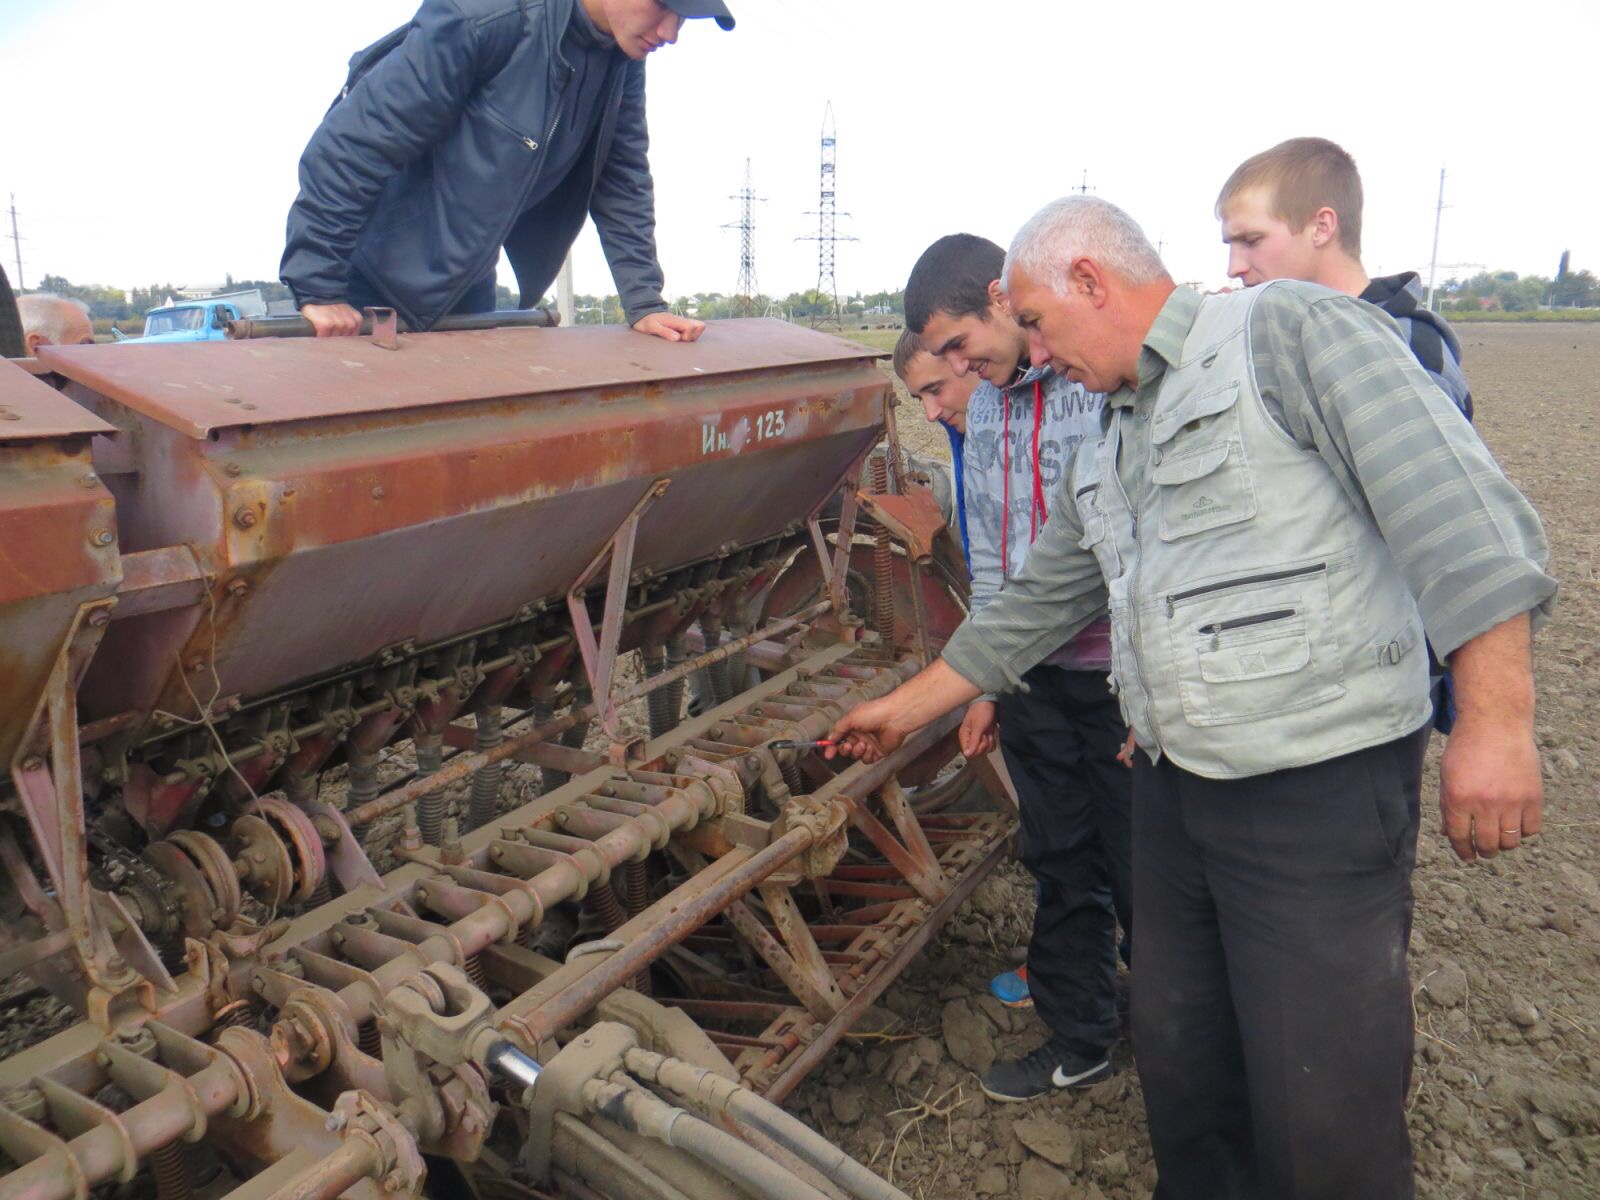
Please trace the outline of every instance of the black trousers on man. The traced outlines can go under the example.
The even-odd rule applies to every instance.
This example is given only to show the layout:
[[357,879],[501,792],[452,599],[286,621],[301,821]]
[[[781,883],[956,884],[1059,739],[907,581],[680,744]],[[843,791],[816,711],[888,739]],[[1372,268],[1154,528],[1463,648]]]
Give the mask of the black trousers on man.
[[999,701],[1000,745],[1021,804],[1022,860],[1038,882],[1037,909],[1028,950],[1028,982],[1036,1011],[1058,1044],[1084,1058],[1103,1054],[1118,1034],[1115,992],[1117,922],[1132,934],[1130,772],[1114,759],[1127,732],[1104,673],[1039,665],[1024,675],[1030,691],[1005,694]]
[[1407,964],[1422,766],[1428,728],[1398,740],[1314,765],[1243,780],[1211,781],[1140,754],[1134,772],[1134,898],[1139,910],[1139,961],[1132,1001],[1132,1032],[1159,1176],[1156,1200],[1403,1200],[1413,1196],[1412,1158],[1404,1111],[1414,1045]]

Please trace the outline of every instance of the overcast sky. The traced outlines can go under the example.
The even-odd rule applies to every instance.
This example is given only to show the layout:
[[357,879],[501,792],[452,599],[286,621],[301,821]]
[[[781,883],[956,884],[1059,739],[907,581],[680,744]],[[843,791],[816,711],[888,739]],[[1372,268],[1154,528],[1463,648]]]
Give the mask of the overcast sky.
[[[737,201],[747,155],[755,172],[757,277],[762,290],[781,295],[816,282],[815,218],[820,122],[831,98],[838,126],[839,231],[860,239],[837,247],[840,294],[899,287],[919,251],[936,236],[964,229],[1005,243],[1031,211],[1082,182],[1128,210],[1163,247],[1176,278],[1221,284],[1226,264],[1211,206],[1220,183],[1243,157],[1292,135],[1333,137],[1356,155],[1366,186],[1366,264],[1373,274],[1428,266],[1441,165],[1449,171],[1439,261],[1553,275],[1561,250],[1571,248],[1574,265],[1600,269],[1600,162],[1592,129],[1600,7],[1594,0],[1524,0],[1519,5],[1355,0],[1332,6],[1238,0],[1226,5],[1035,0],[728,0],[740,23],[732,34],[699,20],[649,62],[649,104],[660,248],[669,294],[734,290],[738,268]],[[0,205],[15,193],[27,282],[47,273],[118,286],[276,276],[298,155],[343,78],[348,55],[410,17],[413,0],[278,0],[253,6],[194,0],[0,0],[0,100],[7,130],[0,154]],[[578,290],[612,290],[592,227],[577,246]],[[16,269],[7,224],[4,265]]]

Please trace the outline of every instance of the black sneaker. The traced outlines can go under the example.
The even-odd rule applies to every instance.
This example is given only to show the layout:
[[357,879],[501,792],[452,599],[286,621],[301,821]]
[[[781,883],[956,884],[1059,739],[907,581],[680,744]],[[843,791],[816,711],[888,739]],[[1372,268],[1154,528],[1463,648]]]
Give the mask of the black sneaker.
[[989,1098],[1004,1102],[1027,1101],[1059,1090],[1089,1086],[1109,1078],[1113,1072],[1108,1056],[1082,1057],[1046,1044],[1020,1058],[995,1062],[981,1079],[982,1090]]

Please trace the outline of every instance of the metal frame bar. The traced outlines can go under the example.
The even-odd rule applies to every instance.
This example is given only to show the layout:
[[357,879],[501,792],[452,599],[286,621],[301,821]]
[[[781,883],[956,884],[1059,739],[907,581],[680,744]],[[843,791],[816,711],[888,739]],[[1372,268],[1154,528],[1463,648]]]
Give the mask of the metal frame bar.
[[[642,516],[668,489],[671,479],[661,479],[654,482],[621,523],[569,590],[566,597],[574,633],[603,727],[614,744],[619,738],[619,724],[612,688],[617,648],[620,642],[638,527]],[[609,556],[610,566],[600,636],[597,643],[591,625],[583,592]]]

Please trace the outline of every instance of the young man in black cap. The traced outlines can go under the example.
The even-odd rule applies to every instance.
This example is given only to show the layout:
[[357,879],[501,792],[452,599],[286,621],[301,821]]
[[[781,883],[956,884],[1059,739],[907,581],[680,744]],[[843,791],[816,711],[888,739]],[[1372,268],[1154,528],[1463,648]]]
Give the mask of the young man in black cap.
[[722,0],[425,0],[413,20],[353,57],[347,83],[303,153],[280,274],[320,337],[355,334],[363,305],[392,305],[413,329],[428,329],[444,314],[494,309],[495,268],[503,246],[525,303],[535,303],[550,286],[587,216],[594,218],[630,326],[670,341],[697,339],[704,323],[669,313],[654,241],[654,209],[645,115],[644,58],[676,40],[684,19],[711,17],[726,31],[735,23]]

